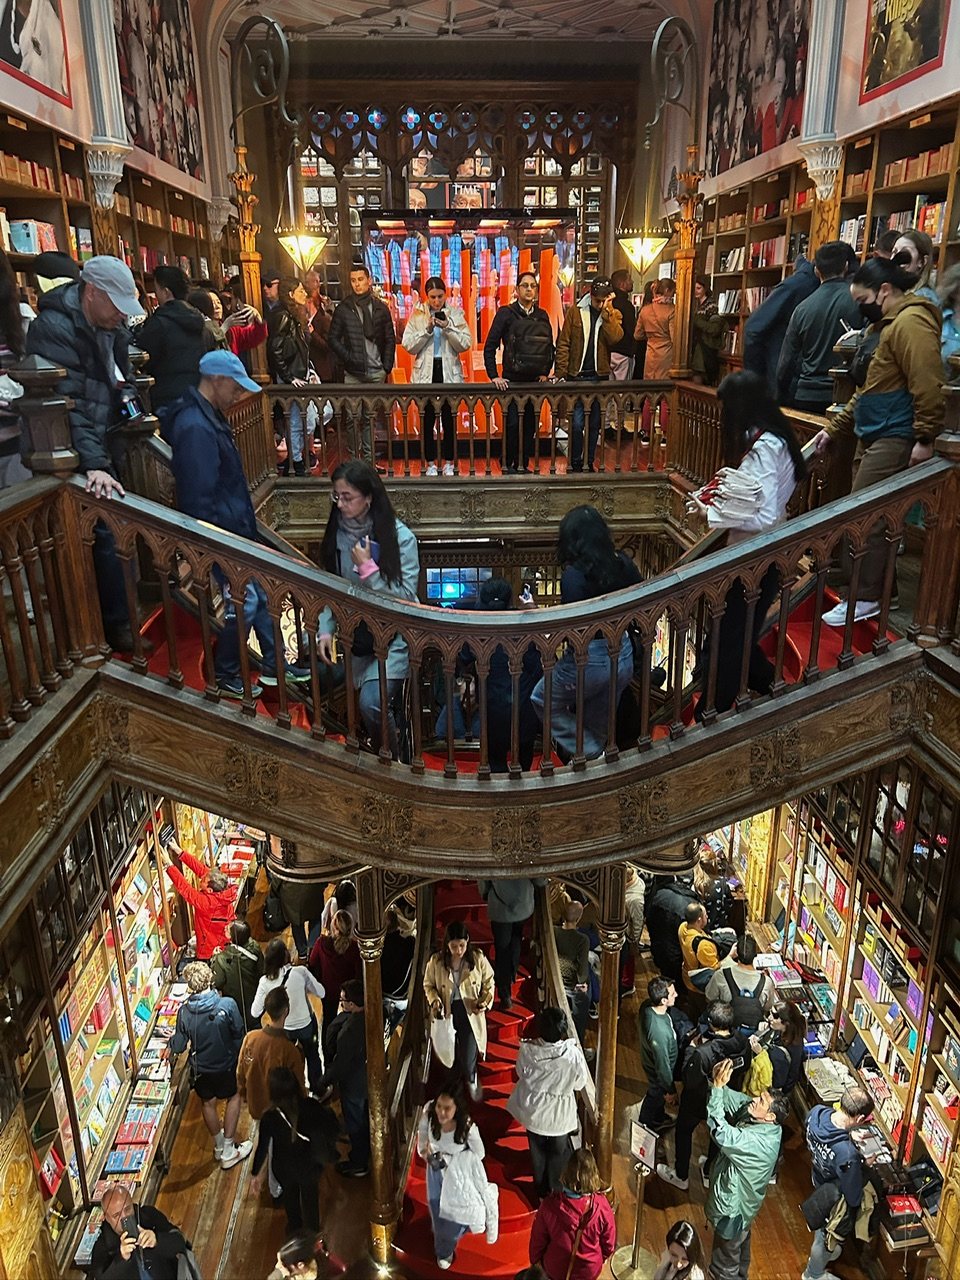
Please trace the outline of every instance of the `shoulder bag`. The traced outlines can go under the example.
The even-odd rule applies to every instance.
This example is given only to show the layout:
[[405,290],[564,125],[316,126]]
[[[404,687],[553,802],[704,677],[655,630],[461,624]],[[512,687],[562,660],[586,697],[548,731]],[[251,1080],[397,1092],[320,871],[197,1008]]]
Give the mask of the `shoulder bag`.
[[565,1280],[570,1280],[586,1224],[592,1213],[595,1197],[591,1194],[589,1202],[581,1217],[580,1222],[573,1243],[566,1273]]

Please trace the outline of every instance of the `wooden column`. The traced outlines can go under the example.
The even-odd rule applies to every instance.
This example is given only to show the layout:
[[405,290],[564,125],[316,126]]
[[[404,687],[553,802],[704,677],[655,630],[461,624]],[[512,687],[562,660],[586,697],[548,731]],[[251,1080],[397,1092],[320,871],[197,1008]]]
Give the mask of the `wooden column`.
[[960,600],[960,557],[957,546],[957,532],[960,527],[960,434],[954,434],[956,416],[960,407],[960,389],[946,387],[948,433],[944,432],[935,442],[935,454],[952,461],[955,469],[941,485],[937,512],[927,523],[926,540],[915,614],[916,642],[920,647],[935,647],[953,639]]
[[692,315],[694,300],[694,273],[698,227],[697,214],[702,201],[698,185],[704,174],[697,167],[698,148],[692,145],[687,147],[688,161],[686,171],[678,176],[680,191],[677,198],[680,205],[680,212],[675,224],[679,239],[679,247],[675,255],[676,283],[674,351],[675,367],[670,370],[670,376],[675,379],[687,379],[691,377],[690,354]]
[[359,915],[357,939],[363,962],[363,967],[370,1143],[372,1252],[376,1261],[381,1267],[389,1262],[397,1223],[395,1213],[394,1161],[390,1138],[383,1006],[380,964],[384,937],[382,871],[374,868],[356,875]]
[[602,1185],[608,1194],[612,1193],[612,1173],[616,1075],[620,955],[625,935],[625,869],[621,864],[603,867],[600,873],[600,919],[597,926],[602,948],[600,983],[600,1019],[596,1077],[598,1118],[594,1150]]
[[52,1242],[45,1223],[44,1204],[38,1185],[22,1105],[18,1107],[0,1133],[0,1185],[3,1189],[3,1229],[0,1233],[0,1277],[4,1280],[18,1280],[25,1277],[52,1277],[60,1274],[54,1254]]

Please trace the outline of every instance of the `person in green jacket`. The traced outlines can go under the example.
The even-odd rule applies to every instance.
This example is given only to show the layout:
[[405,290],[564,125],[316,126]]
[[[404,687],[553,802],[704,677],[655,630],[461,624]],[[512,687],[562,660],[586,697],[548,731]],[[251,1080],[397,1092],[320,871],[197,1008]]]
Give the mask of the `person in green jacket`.
[[639,1042],[641,1061],[648,1080],[648,1087],[639,1112],[640,1123],[656,1132],[668,1126],[666,1105],[676,1106],[677,1090],[674,1082],[679,1049],[676,1031],[670,1010],[676,1001],[676,989],[672,980],[661,976],[652,978],[648,985],[648,994],[639,1011]]
[[222,996],[227,996],[235,1000],[244,1023],[245,1034],[258,1029],[260,1020],[252,1016],[251,1007],[260,979],[264,972],[264,959],[258,943],[252,939],[249,926],[245,920],[239,919],[232,921],[228,930],[230,943],[215,955],[210,962],[213,974],[213,985]]
[[707,1104],[709,1130],[718,1151],[711,1164],[710,1187],[704,1214],[715,1230],[710,1267],[711,1280],[746,1280],[749,1273],[752,1223],[760,1209],[780,1151],[782,1126],[788,1115],[788,1101],[777,1091],[765,1091],[755,1098],[728,1088],[734,1065],[730,1059],[722,1059],[714,1069]]

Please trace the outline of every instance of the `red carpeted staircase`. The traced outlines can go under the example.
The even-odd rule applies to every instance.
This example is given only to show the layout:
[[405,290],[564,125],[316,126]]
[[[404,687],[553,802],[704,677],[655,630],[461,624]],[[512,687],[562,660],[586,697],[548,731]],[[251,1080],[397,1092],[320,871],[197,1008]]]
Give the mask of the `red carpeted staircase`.
[[[397,1261],[407,1276],[433,1280],[444,1275],[466,1278],[511,1277],[528,1264],[528,1241],[538,1199],[534,1193],[525,1131],[504,1109],[516,1079],[514,1068],[520,1032],[537,1006],[534,982],[521,958],[521,974],[513,990],[514,1008],[507,1014],[495,1008],[487,1013],[488,1045],[486,1058],[480,1060],[479,1079],[485,1093],[481,1102],[468,1104],[486,1147],[485,1165],[488,1178],[499,1187],[500,1231],[498,1242],[489,1246],[483,1233],[463,1236],[449,1272],[440,1271],[435,1260],[423,1161],[415,1156],[411,1167],[396,1242]],[[467,924],[471,938],[491,959],[491,936],[485,908],[474,882],[445,881],[436,885],[435,912],[438,935],[451,920],[460,919]],[[446,1073],[435,1061],[425,1098],[434,1096]]]

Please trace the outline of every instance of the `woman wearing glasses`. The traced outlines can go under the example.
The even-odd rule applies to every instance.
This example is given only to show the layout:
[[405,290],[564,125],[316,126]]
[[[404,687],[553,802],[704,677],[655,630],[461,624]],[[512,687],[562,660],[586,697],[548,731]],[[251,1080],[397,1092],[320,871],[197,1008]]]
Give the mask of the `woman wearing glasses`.
[[[418,547],[414,534],[396,517],[380,476],[369,464],[356,460],[341,464],[332,475],[332,507],[321,545],[320,566],[362,589],[405,601],[416,601],[420,569]],[[379,752],[381,744],[381,711],[379,669],[371,632],[362,622],[355,630],[351,644],[353,685],[359,690],[359,710],[374,752]],[[386,657],[387,721],[391,754],[397,757],[397,729],[394,708],[402,683],[410,673],[407,644],[398,631],[390,643]],[[337,625],[329,606],[322,611],[318,625],[318,655],[327,665],[334,667],[333,640]]]

